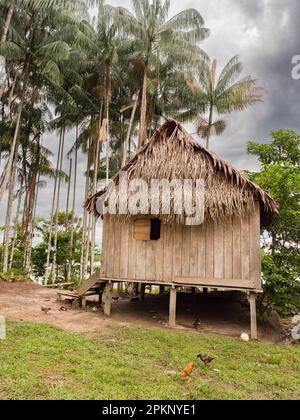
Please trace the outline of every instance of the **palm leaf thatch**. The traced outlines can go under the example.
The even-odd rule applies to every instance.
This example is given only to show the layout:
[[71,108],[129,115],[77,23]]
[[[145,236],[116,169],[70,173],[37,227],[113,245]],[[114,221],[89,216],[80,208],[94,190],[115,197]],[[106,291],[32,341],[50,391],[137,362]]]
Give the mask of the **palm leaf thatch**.
[[[195,141],[191,135],[185,130],[183,126],[173,119],[169,119],[162,127],[155,132],[152,138],[134,158],[123,168],[122,172],[126,172],[129,181],[140,179],[147,182],[149,188],[152,180],[183,180],[190,179],[195,182],[200,179],[204,181],[205,189],[205,221],[220,222],[225,219],[234,216],[242,216],[245,212],[253,210],[256,201],[260,201],[262,219],[262,223],[266,226],[270,224],[278,211],[276,204],[269,195],[251,181],[243,174],[213,153],[209,151]],[[88,199],[84,206],[98,217],[97,206],[97,200],[105,193],[107,198],[110,193],[109,186]],[[178,215],[171,212],[170,215],[160,214],[161,220],[166,223],[185,223],[185,219],[188,215]],[[112,180],[114,185],[118,186],[120,182],[120,172]],[[133,217],[132,215],[118,217],[124,220]]]

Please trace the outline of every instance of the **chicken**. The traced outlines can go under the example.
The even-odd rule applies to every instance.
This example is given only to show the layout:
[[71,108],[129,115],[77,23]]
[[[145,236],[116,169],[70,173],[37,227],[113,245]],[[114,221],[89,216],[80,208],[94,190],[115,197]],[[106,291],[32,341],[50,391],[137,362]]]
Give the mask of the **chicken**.
[[59,310],[59,312],[67,312],[68,310],[68,309],[62,306]]
[[196,366],[195,363],[191,362],[192,363],[189,363],[181,373],[180,376],[183,378],[189,377],[189,379],[191,375],[193,371],[193,370]]
[[201,320],[199,319],[197,319],[194,323],[193,325],[195,329],[200,329],[202,325]]
[[197,357],[207,366],[211,364],[214,360],[215,359],[207,355],[203,355],[199,354]]
[[41,311],[46,314],[48,314],[51,310],[51,308],[41,307]]

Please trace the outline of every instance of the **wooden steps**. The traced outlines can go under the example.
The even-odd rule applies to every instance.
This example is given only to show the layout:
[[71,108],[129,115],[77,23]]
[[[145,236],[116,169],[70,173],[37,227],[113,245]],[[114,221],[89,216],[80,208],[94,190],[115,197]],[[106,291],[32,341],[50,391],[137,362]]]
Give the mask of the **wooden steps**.
[[108,282],[104,281],[101,281],[101,271],[99,270],[97,270],[90,278],[82,283],[80,287],[76,290],[78,294],[78,296],[82,296],[92,289],[101,289],[101,286],[105,285]]
[[107,281],[100,280],[101,274],[100,270],[99,270],[87,280],[82,283],[75,291],[58,291],[57,296],[58,301],[61,301],[63,297],[68,298],[74,300],[79,300],[81,306],[85,308],[86,302],[86,297],[98,295],[101,302],[101,300],[103,291],[107,283]]

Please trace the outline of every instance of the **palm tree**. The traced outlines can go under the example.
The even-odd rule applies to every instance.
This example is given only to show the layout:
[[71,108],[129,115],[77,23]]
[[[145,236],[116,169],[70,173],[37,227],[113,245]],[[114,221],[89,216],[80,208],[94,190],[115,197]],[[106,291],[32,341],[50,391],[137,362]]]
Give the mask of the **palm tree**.
[[214,121],[214,114],[222,115],[231,113],[235,111],[242,111],[251,105],[262,101],[262,97],[265,92],[263,88],[256,86],[256,81],[250,76],[237,80],[242,71],[242,65],[237,56],[234,56],[226,65],[221,72],[218,78],[216,78],[217,66],[217,61],[215,60],[211,63],[204,63],[199,70],[197,79],[191,79],[188,81],[193,97],[193,106],[180,115],[181,120],[186,121],[194,120],[198,135],[206,140],[206,147],[209,148],[212,135],[220,135],[226,130],[226,121],[221,119]]
[[170,0],[163,1],[161,0],[132,0],[134,14],[123,13],[126,21],[126,27],[128,34],[134,37],[134,53],[133,58],[139,61],[143,67],[142,76],[142,92],[140,122],[139,141],[139,148],[141,148],[145,142],[147,137],[147,98],[148,76],[151,71],[157,67],[162,60],[172,57],[174,67],[179,66],[190,65],[203,60],[203,51],[195,45],[209,35],[209,31],[204,26],[204,21],[199,12],[193,9],[188,9],[183,11],[169,20],[168,19],[170,4]]

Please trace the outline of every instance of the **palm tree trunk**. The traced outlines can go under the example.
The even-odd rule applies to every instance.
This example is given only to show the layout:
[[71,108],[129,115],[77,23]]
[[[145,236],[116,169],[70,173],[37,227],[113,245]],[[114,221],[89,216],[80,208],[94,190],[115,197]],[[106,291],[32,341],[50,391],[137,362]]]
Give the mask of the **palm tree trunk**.
[[[105,134],[106,138],[106,178],[108,183],[109,169],[109,93],[109,69],[106,65],[106,88],[104,104],[104,119],[102,122],[102,103],[99,118],[99,136],[97,140],[94,161],[94,171],[93,188],[92,193],[95,194],[97,193],[97,186],[99,165],[100,155],[100,144],[102,140],[103,142],[102,136],[103,134],[101,129],[106,123],[106,130]],[[91,235],[91,258],[90,264],[91,270],[91,274],[95,273],[94,272],[95,247],[96,243],[96,218],[93,214],[92,218]]]
[[0,187],[0,204],[9,181],[8,203],[7,204],[6,218],[4,236],[3,268],[3,272],[7,272],[8,268],[9,253],[11,222],[13,205],[14,195],[15,181],[16,183],[18,152],[18,141],[21,122],[23,110],[27,88],[27,81],[29,69],[29,65],[28,60],[26,60],[24,76],[24,81],[22,94],[20,103],[18,111],[18,115],[15,130],[14,136],[9,159],[7,165],[6,172],[4,176],[3,181]]
[[40,179],[40,172],[38,175],[38,179],[37,183],[36,190],[34,198],[33,209],[34,207],[33,214],[31,224],[30,238],[29,245],[29,250],[28,250],[26,266],[28,266],[30,270],[31,260],[32,251],[33,243],[34,233],[36,225],[35,224],[36,217],[37,211],[37,207],[39,191]]
[[[70,197],[71,184],[72,176],[72,170],[73,162],[71,158],[70,160],[69,170],[68,185],[67,197],[66,206],[66,215],[67,216],[69,211]],[[68,226],[68,218],[66,217],[66,230]]]
[[14,189],[16,180],[17,166],[17,160],[18,154],[16,149],[15,151],[15,155],[13,163],[12,172],[9,185],[8,201],[7,206],[5,225],[4,237],[4,241],[3,264],[3,271],[4,273],[8,271],[9,252],[11,235],[11,223],[13,207],[14,195]]
[[24,73],[24,81],[22,94],[21,99],[18,110],[17,119],[14,136],[11,149],[10,154],[6,168],[6,171],[1,183],[0,188],[0,204],[2,200],[8,184],[15,157],[17,158],[15,151],[17,150],[19,133],[20,129],[23,110],[26,92],[27,90],[27,83],[29,68],[29,64],[27,59],[25,64]]
[[110,102],[111,88],[110,68],[109,64],[106,68],[106,95],[105,106],[105,110],[104,114],[107,121],[107,129],[106,150],[106,181],[108,185],[109,177],[109,164],[110,166],[109,157],[110,138],[110,134],[109,113]]
[[[11,85],[9,96],[7,110],[7,115],[11,117],[12,111],[11,113],[12,107],[12,103],[15,90],[17,83],[18,77],[18,73],[17,70],[13,81],[12,87]],[[1,99],[1,94],[0,96],[0,101]]]
[[[91,245],[91,274],[95,273],[94,272],[94,263],[96,236],[96,218],[93,214],[92,216]],[[95,159],[94,166],[94,171],[93,190],[93,194],[96,194],[97,190],[97,181],[98,175],[99,161],[99,157],[100,143],[99,138],[96,145]]]
[[[87,229],[88,215],[86,207],[84,210],[83,220],[82,231],[82,241],[80,267],[80,277],[81,281],[83,281],[85,273],[85,259],[86,245]],[[85,189],[85,202],[87,199],[89,194],[90,178],[91,153],[91,140],[89,139],[88,149],[87,162],[86,178]]]
[[37,204],[37,197],[40,179],[41,152],[41,141],[39,137],[37,144],[36,160],[35,160],[30,183],[29,187],[28,206],[28,212],[26,216],[25,239],[24,262],[24,269],[27,273],[30,271],[31,261],[31,253],[35,221]]
[[[53,255],[52,272],[55,277],[55,283],[57,280],[58,269],[57,264],[57,253],[58,231],[58,220],[60,203],[61,183],[61,177],[59,177],[58,184],[57,195],[57,199],[55,213],[54,234],[54,251]],[[64,153],[65,133],[65,128],[63,128],[62,139],[61,153],[60,160],[60,164],[59,169],[60,173],[62,172],[63,162]]]
[[71,221],[70,234],[70,245],[69,256],[69,260],[67,268],[67,282],[69,282],[71,278],[71,267],[73,256],[74,231],[75,215],[76,196],[77,182],[77,176],[78,154],[77,144],[78,138],[78,125],[77,123],[76,130],[76,141],[75,156],[74,177],[73,192],[72,213]]
[[54,189],[53,193],[52,204],[51,214],[50,218],[49,235],[47,253],[46,263],[45,278],[45,285],[49,284],[48,283],[49,278],[51,270],[50,265],[50,259],[52,246],[53,226],[55,207],[57,191],[58,181],[58,175],[60,160],[61,151],[62,143],[62,137],[63,129],[61,129],[60,133],[59,146],[57,159],[56,170]]
[[[91,245],[90,247],[91,242],[90,241],[91,235],[92,221],[92,217],[94,217],[90,214],[89,213],[88,218],[87,231],[85,248],[86,250],[84,268],[84,276],[87,276],[88,274],[88,269],[90,257],[90,253]],[[90,274],[91,272],[91,264],[90,266]]]
[[146,117],[147,115],[147,80],[148,82],[147,75],[147,67],[145,67],[143,78],[142,102],[141,107],[140,128],[139,135],[138,150],[140,150],[144,145],[146,141],[147,137]]
[[36,170],[35,170],[33,175],[29,186],[28,203],[26,211],[25,226],[25,239],[24,241],[25,245],[24,250],[24,254],[23,267],[25,271],[29,271],[30,262],[28,260],[29,246],[30,248],[31,239],[32,223],[34,207],[36,187],[37,183],[37,178],[38,174]]
[[14,10],[14,5],[10,4],[8,10],[5,23],[4,26],[1,38],[0,44],[2,44],[7,41],[7,36],[9,28],[13,14]]
[[209,123],[208,132],[206,140],[206,148],[209,149],[210,145],[211,132],[213,123],[213,106],[211,103],[210,108],[209,119]]
[[9,264],[9,271],[13,270],[12,269],[14,256],[15,247],[17,239],[18,233],[18,226],[20,215],[21,206],[22,196],[23,184],[23,180],[20,185],[20,190],[18,198],[18,202],[17,207],[15,221],[15,227],[14,234],[12,242],[11,252]]
[[127,161],[130,154],[130,139],[134,121],[135,116],[138,104],[139,96],[139,92],[140,94],[139,90],[134,96],[134,104],[132,110],[131,116],[127,133],[124,146],[124,150],[122,162],[122,167],[124,167]]

